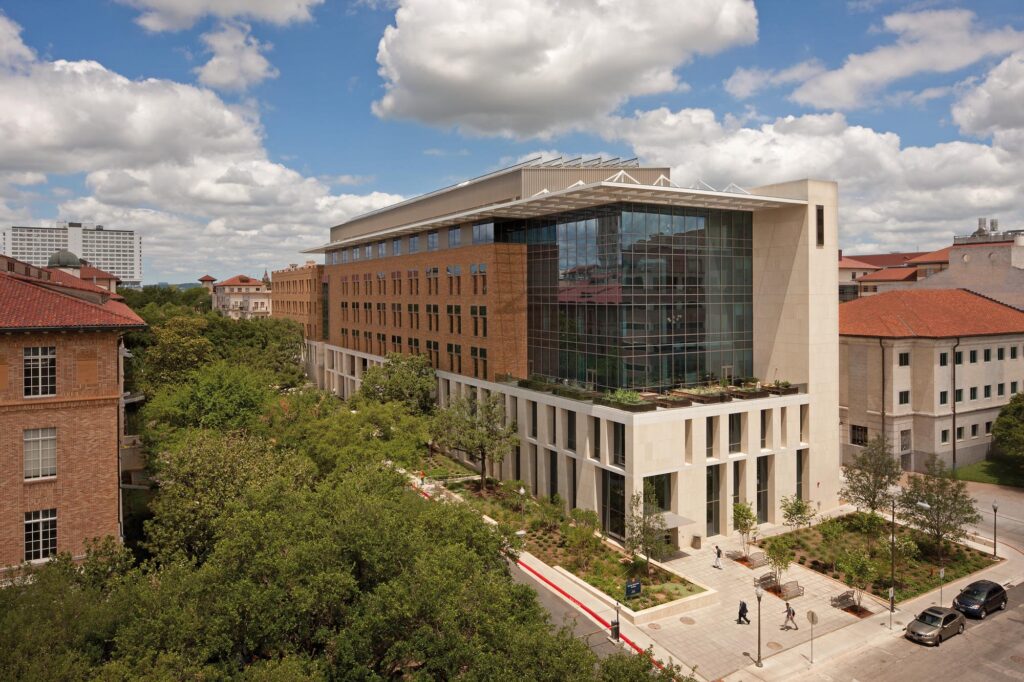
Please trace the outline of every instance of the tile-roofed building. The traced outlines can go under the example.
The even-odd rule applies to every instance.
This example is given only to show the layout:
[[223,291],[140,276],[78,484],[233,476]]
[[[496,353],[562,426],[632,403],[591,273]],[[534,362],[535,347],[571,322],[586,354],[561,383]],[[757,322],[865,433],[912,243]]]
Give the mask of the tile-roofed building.
[[271,295],[271,288],[268,283],[256,278],[241,274],[212,285],[212,308],[233,319],[247,319],[270,316],[272,308]]
[[873,265],[882,268],[898,267],[903,265],[913,258],[926,254],[928,252],[893,252],[895,253],[881,254],[853,255],[849,257],[855,260]]
[[144,328],[144,322],[116,294],[55,268],[36,268],[10,258],[0,257],[0,568],[52,558],[58,552],[67,552],[77,559],[84,556],[86,540],[107,535],[120,537],[121,425],[123,421],[123,358],[121,338],[127,331]]
[[991,445],[991,426],[1002,407],[1024,387],[1024,311],[964,289],[912,289],[882,293],[839,305],[840,360],[840,397],[844,460],[848,461],[873,437],[884,434],[906,470],[921,470],[932,453],[951,466],[961,466],[984,459]]
[[859,291],[859,286],[857,282],[857,278],[878,270],[879,266],[868,263],[844,256],[840,249],[838,268],[839,290],[839,301],[843,302],[857,298]]

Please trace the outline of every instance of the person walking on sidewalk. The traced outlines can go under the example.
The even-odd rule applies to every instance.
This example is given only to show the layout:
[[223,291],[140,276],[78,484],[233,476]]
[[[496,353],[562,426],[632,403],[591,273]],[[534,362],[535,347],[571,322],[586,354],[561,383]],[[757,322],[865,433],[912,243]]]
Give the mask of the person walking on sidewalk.
[[715,557],[713,567],[718,569],[722,569],[721,563],[722,551],[718,545],[715,545],[715,551],[714,549]]
[[789,603],[790,602],[786,602],[785,616],[786,616],[783,628],[788,630],[791,623],[793,629],[800,630],[795,620],[795,611]]
[[747,616],[748,608],[746,602],[741,600],[739,604],[739,612],[737,622],[739,624],[750,624],[751,622]]

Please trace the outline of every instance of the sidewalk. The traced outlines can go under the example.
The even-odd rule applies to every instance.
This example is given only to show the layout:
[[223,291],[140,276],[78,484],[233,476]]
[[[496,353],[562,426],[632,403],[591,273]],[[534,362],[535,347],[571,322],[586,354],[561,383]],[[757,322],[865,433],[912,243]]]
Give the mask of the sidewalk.
[[[925,608],[939,604],[940,590],[935,590],[898,606],[893,616],[893,629],[889,631],[889,614],[887,609],[841,630],[818,637],[816,632],[814,647],[814,658],[817,663],[854,655],[887,639],[903,637],[903,627]],[[810,660],[810,646],[805,645],[784,651],[763,660],[764,667],[760,668],[750,665],[727,676],[725,680],[735,682],[755,680],[769,681],[782,680],[797,680],[814,670]],[[971,582],[983,578],[1004,584],[1019,582],[1024,576],[1024,553],[1014,547],[1000,543],[999,551],[1004,560],[988,569],[946,584],[942,591],[944,604],[948,606],[958,591]],[[991,546],[967,543],[976,549],[990,550]]]

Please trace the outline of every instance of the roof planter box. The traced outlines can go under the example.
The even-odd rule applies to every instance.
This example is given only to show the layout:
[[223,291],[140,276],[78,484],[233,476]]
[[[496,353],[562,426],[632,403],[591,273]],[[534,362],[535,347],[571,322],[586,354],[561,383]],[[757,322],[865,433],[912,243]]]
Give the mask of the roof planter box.
[[692,399],[678,395],[668,394],[666,395],[660,396],[655,400],[655,404],[659,407],[670,409],[673,408],[687,407],[692,405]]
[[608,396],[596,396],[593,401],[595,405],[600,405],[629,412],[635,413],[653,411],[657,409],[658,405],[653,402],[642,401],[638,403],[621,402]]
[[730,389],[730,395],[735,398],[742,399],[751,399],[764,398],[770,395],[769,391],[765,388],[747,387],[735,387]]
[[695,402],[704,404],[728,402],[732,399],[728,390],[716,387],[712,389],[697,387],[699,388],[681,389],[672,392],[673,394],[682,396]]
[[789,384],[789,382],[777,382],[779,383],[762,386],[769,393],[777,395],[790,395],[799,393],[799,386]]

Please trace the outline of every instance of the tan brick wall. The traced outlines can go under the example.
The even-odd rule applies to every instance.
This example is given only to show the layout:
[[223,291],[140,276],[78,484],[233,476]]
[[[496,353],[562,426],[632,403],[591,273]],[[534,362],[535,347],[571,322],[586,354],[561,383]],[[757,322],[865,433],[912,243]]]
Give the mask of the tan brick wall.
[[[118,498],[119,492],[117,451],[120,386],[118,367],[118,334],[105,332],[49,334],[11,334],[0,336],[0,370],[5,371],[6,387],[0,378],[0,567],[20,563],[24,555],[24,512],[56,507],[58,523],[58,551],[82,555],[85,539],[107,535],[119,536]],[[23,347],[53,345],[57,350],[57,397],[23,399]],[[24,481],[23,430],[50,427],[57,429],[57,473],[55,479]]]
[[[330,345],[354,348],[352,332],[371,332],[373,347],[357,346],[365,352],[378,353],[376,339],[379,332],[386,336],[386,352],[391,352],[391,336],[402,336],[402,351],[406,353],[408,337],[419,339],[421,352],[426,353],[428,339],[439,343],[438,369],[454,371],[446,350],[448,343],[462,345],[461,374],[471,376],[473,371],[471,347],[487,349],[487,380],[503,373],[523,377],[527,374],[526,322],[526,246],[518,244],[475,245],[325,266],[324,272],[329,282]],[[473,305],[487,307],[488,337],[473,336],[473,322],[470,312]],[[485,264],[487,272],[487,293],[473,294],[472,264]],[[447,305],[461,305],[462,334],[449,334]],[[447,266],[461,266],[461,294],[449,293]],[[439,331],[430,331],[425,310],[428,304],[438,306]],[[437,294],[431,294],[424,269],[438,267]],[[415,269],[419,274],[419,294],[410,293],[407,272]],[[419,328],[413,328],[407,310],[408,304],[419,304]],[[402,324],[398,327],[392,326],[392,303],[401,304]],[[401,294],[392,293],[392,272],[400,272]],[[376,303],[385,303],[384,325],[377,322]],[[377,294],[377,274],[384,272],[385,294]],[[362,308],[366,301],[373,306],[371,321],[366,320]],[[348,320],[342,317],[341,302],[348,302],[350,306]],[[354,302],[360,306],[359,322],[355,321],[351,306]],[[344,343],[340,333],[341,328],[349,329],[349,343]],[[366,292],[364,274],[370,274],[371,292]],[[347,293],[343,293],[342,277],[349,277]],[[353,277],[360,283],[358,294],[353,286]]]
[[323,340],[321,334],[321,286],[323,274],[323,265],[295,268],[271,272],[272,282],[271,298],[272,302],[272,317],[291,319],[301,325],[306,338],[319,341]]

